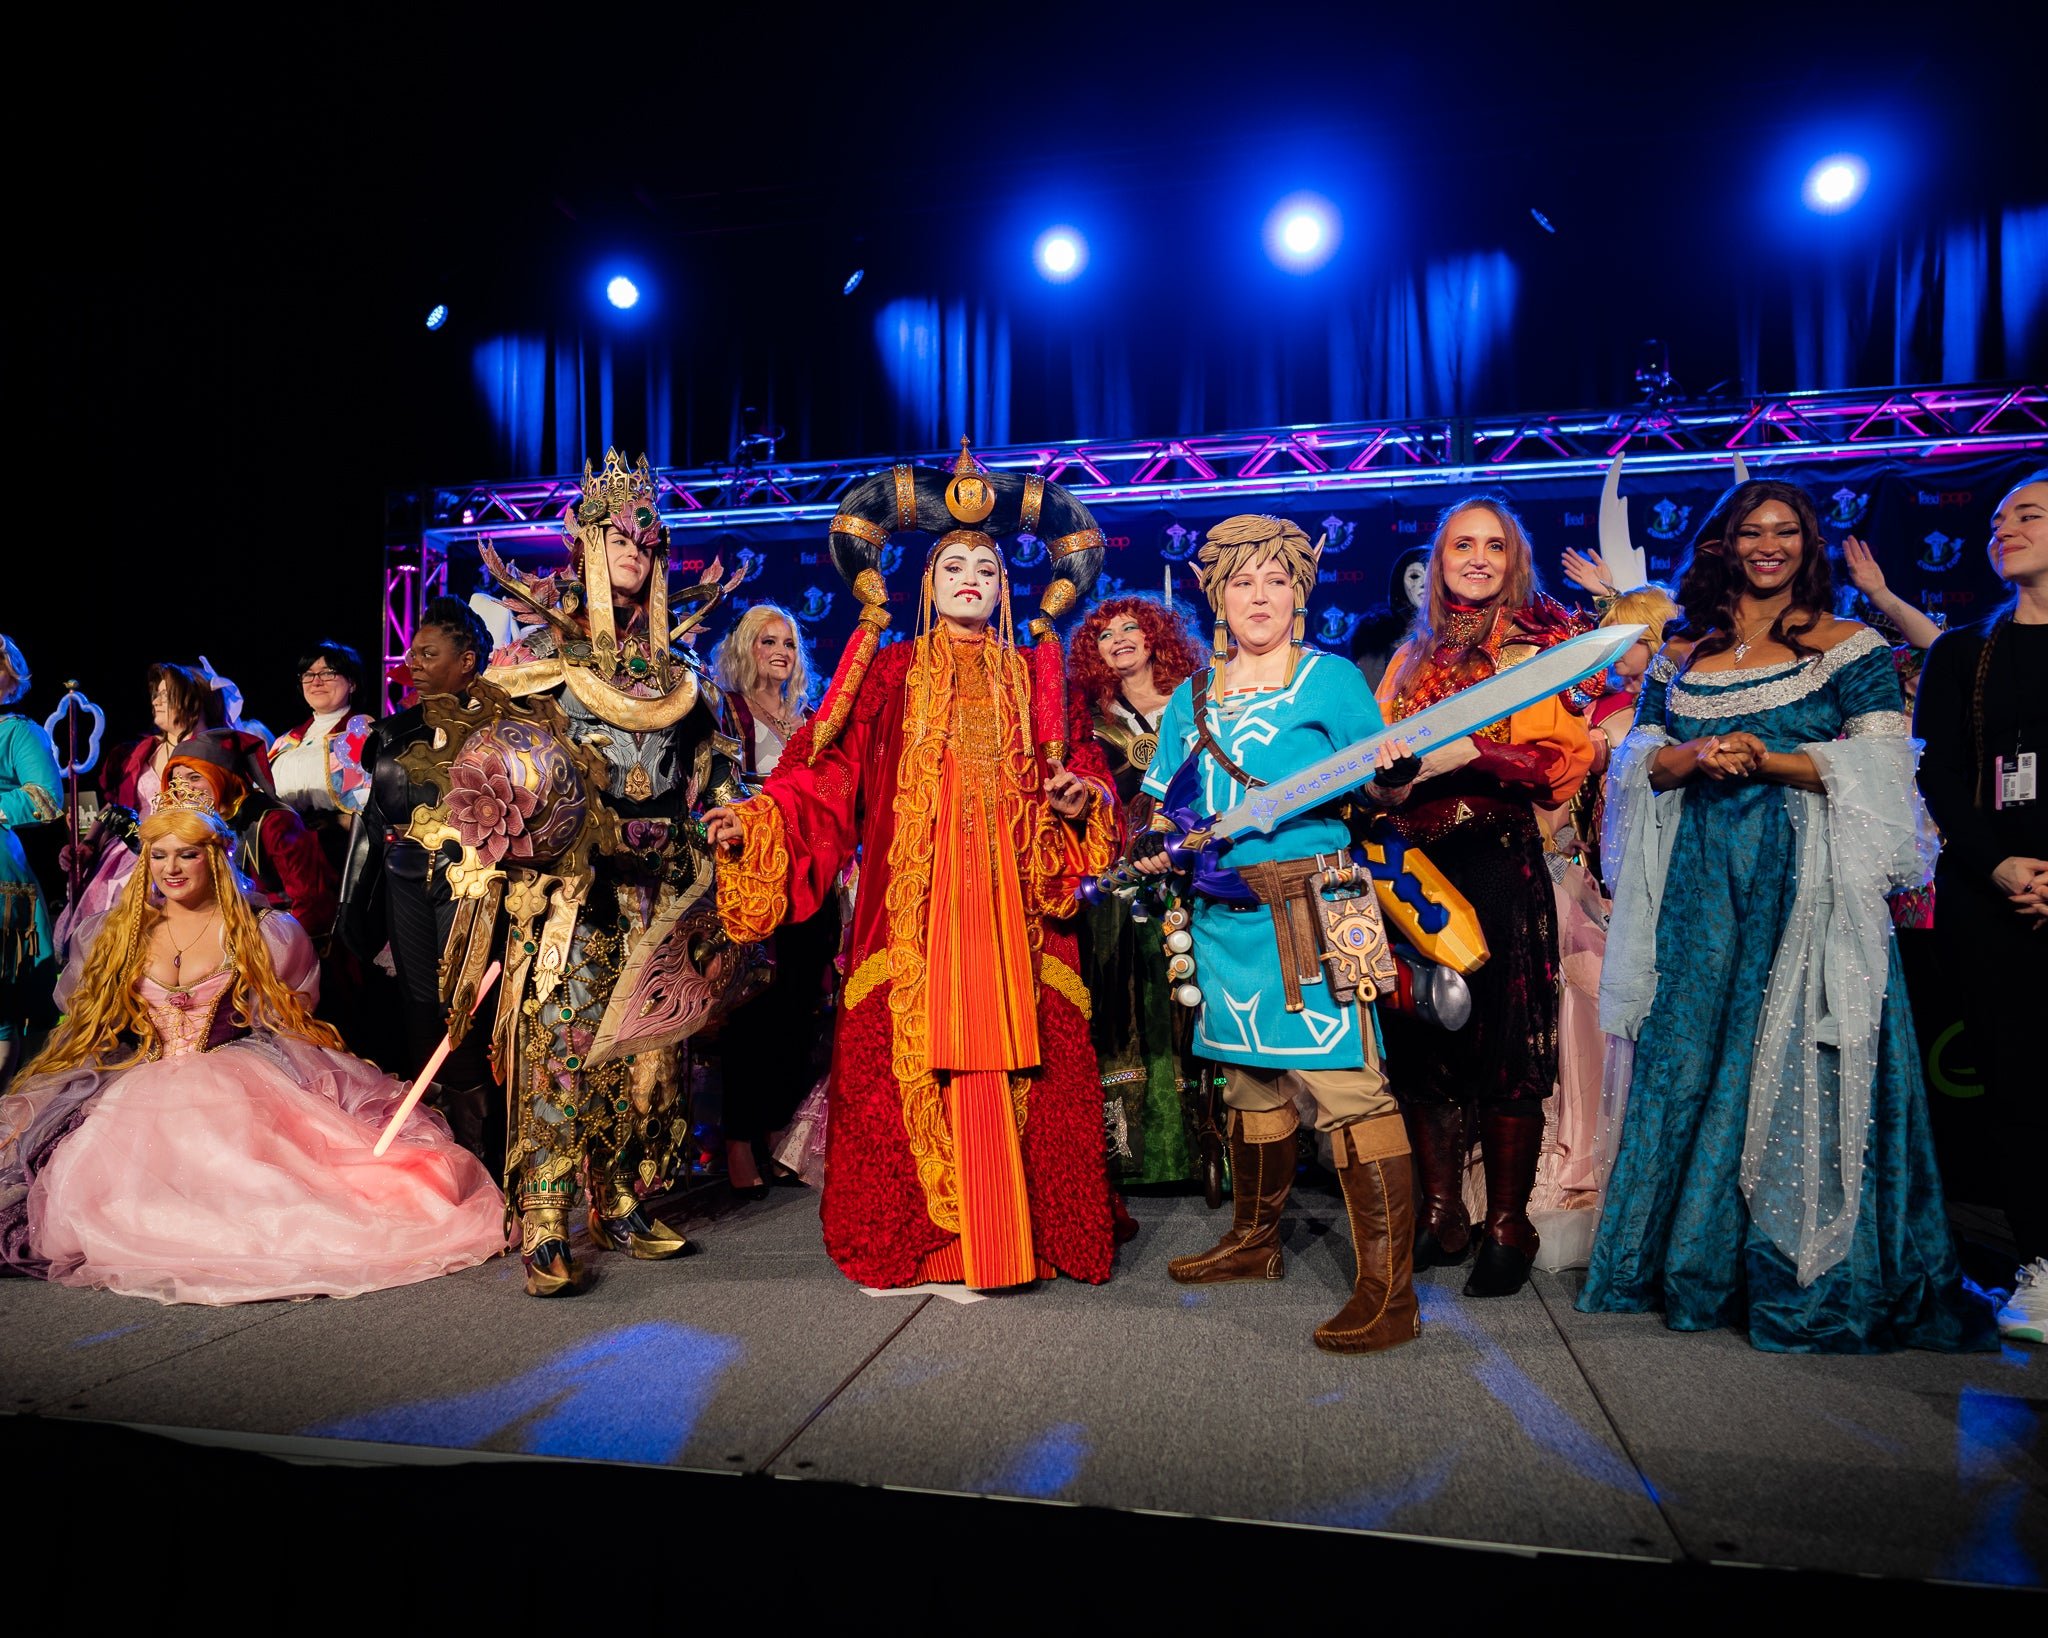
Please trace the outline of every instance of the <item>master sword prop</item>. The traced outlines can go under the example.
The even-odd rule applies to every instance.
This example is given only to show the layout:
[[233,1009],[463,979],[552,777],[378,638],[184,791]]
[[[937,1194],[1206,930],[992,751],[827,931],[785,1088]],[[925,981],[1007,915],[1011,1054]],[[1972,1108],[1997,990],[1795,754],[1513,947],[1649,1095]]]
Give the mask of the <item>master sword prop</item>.
[[[1322,805],[1368,782],[1376,774],[1375,753],[1384,745],[1403,740],[1418,757],[1447,742],[1479,731],[1608,667],[1647,632],[1641,624],[1622,624],[1597,629],[1566,640],[1463,689],[1426,710],[1393,723],[1282,780],[1249,790],[1243,800],[1211,819],[1200,820],[1166,845],[1175,868],[1192,868],[1204,848],[1218,848],[1250,832],[1270,833],[1281,820]],[[1147,879],[1127,857],[1106,873],[1082,884],[1081,895],[1090,901],[1137,887]]]

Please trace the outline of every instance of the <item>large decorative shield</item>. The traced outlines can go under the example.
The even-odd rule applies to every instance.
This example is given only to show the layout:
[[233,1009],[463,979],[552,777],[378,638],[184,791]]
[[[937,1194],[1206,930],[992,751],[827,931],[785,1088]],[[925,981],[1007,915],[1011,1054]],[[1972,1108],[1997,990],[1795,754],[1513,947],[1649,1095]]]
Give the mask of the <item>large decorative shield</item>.
[[507,860],[544,865],[566,852],[577,839],[588,812],[588,795],[571,752],[555,734],[539,724],[503,718],[472,734],[452,762],[446,805],[449,823],[464,845],[493,867]]

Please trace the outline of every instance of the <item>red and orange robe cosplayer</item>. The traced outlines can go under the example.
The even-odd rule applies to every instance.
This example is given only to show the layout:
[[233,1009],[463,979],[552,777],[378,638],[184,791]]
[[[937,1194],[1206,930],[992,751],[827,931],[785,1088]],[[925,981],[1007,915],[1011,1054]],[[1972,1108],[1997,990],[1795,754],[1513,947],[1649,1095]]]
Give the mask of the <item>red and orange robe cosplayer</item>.
[[993,1290],[1060,1273],[1095,1284],[1109,1276],[1113,1250],[1098,1073],[1072,923],[1078,877],[1107,869],[1122,843],[1115,791],[1084,712],[1068,723],[1069,768],[1098,787],[1097,799],[1078,826],[1060,819],[1042,794],[1048,769],[1033,739],[1029,671],[1024,657],[987,636],[964,640],[940,630],[880,651],[862,682],[841,735],[813,758],[820,714],[790,741],[761,795],[736,809],[745,833],[742,857],[719,864],[718,906],[732,938],[758,940],[786,919],[813,914],[858,846],[864,860],[834,1053],[822,1216],[827,1253],[852,1280],[880,1288],[951,1279]]

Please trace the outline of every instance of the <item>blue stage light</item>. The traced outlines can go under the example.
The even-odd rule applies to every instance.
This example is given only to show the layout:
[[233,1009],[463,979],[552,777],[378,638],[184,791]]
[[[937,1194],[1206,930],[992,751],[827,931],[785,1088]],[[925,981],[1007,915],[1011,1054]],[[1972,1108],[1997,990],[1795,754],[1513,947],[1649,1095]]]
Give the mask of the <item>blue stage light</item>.
[[614,307],[623,310],[633,308],[640,298],[640,293],[635,283],[623,274],[612,278],[606,286],[606,297]]
[[852,295],[862,282],[865,276],[865,268],[855,268],[846,279],[842,287],[842,294],[848,296]]
[[1868,168],[1861,158],[1852,154],[1836,154],[1820,161],[1808,172],[1802,192],[1807,208],[1819,213],[1830,214],[1846,211],[1861,198],[1868,184]]
[[1292,272],[1309,272],[1325,264],[1336,249],[1341,235],[1341,218],[1329,201],[1317,195],[1302,193],[1283,199],[1268,216],[1264,235],[1269,254],[1276,264]]
[[1055,226],[1042,233],[1034,246],[1034,258],[1041,275],[1052,282],[1069,282],[1085,268],[1087,260],[1087,243],[1076,230],[1066,226]]
[[445,325],[449,316],[449,310],[447,304],[435,304],[425,317],[425,327],[430,331],[437,331]]

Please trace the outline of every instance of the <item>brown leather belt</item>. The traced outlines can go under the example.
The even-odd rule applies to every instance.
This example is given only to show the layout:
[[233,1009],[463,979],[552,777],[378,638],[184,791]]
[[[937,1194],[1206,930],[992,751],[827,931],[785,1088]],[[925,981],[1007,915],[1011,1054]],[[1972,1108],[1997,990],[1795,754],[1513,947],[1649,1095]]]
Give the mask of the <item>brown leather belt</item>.
[[[1329,983],[1330,1001],[1339,1007],[1351,1003],[1363,989],[1367,1001],[1393,988],[1394,967],[1368,873],[1343,856],[1319,856],[1239,866],[1239,875],[1271,913],[1283,980],[1286,1011],[1304,1011],[1303,986]],[[1345,885],[1362,889],[1356,896],[1334,901],[1323,896],[1328,887]]]

